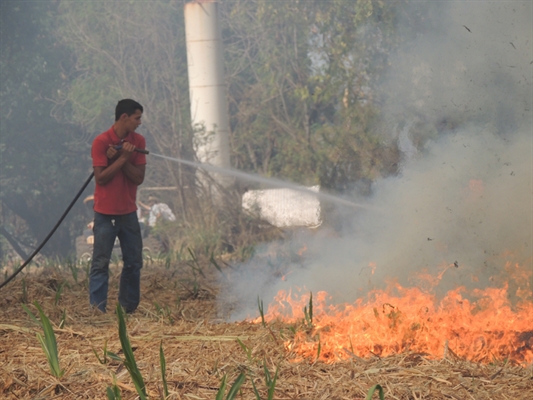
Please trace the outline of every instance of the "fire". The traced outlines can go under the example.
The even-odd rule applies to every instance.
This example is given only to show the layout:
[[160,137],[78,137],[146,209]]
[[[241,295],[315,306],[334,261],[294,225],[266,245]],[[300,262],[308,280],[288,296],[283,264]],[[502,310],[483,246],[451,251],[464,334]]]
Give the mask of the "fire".
[[434,294],[416,287],[403,287],[397,283],[391,283],[387,290],[376,290],[369,293],[366,299],[359,299],[354,304],[332,305],[332,298],[325,292],[316,293],[312,298],[303,290],[279,291],[264,317],[269,322],[277,319],[289,324],[303,323],[303,329],[298,329],[294,337],[284,344],[296,361],[307,359],[332,363],[354,357],[386,356],[408,351],[425,354],[430,358],[440,358],[451,355],[477,362],[485,363],[506,359],[519,364],[529,364],[533,362],[533,310],[532,293],[530,285],[531,272],[519,266],[508,263],[505,270],[515,279],[496,288],[479,289],[468,292],[464,286],[450,291],[439,301]]

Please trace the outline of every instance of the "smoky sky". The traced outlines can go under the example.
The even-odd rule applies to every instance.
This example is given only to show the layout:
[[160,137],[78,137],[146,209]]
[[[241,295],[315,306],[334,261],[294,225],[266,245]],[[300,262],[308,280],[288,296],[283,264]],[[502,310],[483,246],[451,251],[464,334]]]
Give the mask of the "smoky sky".
[[[336,302],[352,301],[392,279],[408,285],[421,285],[415,278],[417,272],[442,273],[441,291],[458,285],[485,287],[493,283],[492,277],[501,274],[507,261],[519,262],[531,269],[533,220],[532,168],[532,120],[533,14],[531,2],[450,1],[434,3],[432,18],[434,28],[403,46],[391,59],[391,70],[383,90],[388,94],[382,110],[384,125],[389,127],[382,140],[399,140],[404,153],[399,175],[374,182],[371,197],[364,200],[353,194],[352,202],[366,201],[371,207],[359,210],[344,210],[343,219],[348,222],[340,233],[322,229],[299,232],[286,241],[264,244],[246,265],[241,265],[223,284],[228,288],[221,297],[222,309],[231,303],[235,311],[226,313],[231,319],[257,315],[257,298],[262,299],[266,307],[278,290],[299,287],[314,292],[325,289]],[[416,124],[418,128],[415,139],[412,129]]]

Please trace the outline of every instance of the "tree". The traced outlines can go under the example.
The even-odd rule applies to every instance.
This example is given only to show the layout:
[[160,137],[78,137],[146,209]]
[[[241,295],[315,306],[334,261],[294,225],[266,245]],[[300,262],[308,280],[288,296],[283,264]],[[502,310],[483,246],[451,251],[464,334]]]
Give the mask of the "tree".
[[[30,251],[48,234],[83,182],[88,171],[79,160],[84,158],[85,149],[72,142],[72,134],[78,130],[72,125],[60,124],[50,115],[53,105],[50,99],[63,84],[61,67],[65,62],[66,52],[53,40],[48,30],[54,8],[52,3],[36,2],[2,1],[0,5],[2,21],[0,27],[1,46],[0,59],[0,113],[1,117],[0,132],[0,177],[1,223],[6,234],[19,239]],[[80,221],[74,216],[66,220],[42,251],[47,256],[59,255],[66,256],[72,248],[71,234],[80,228]]]
[[[414,33],[407,29],[400,34],[398,20],[404,18],[409,5],[407,1],[401,0],[390,2],[363,0],[348,2],[343,0],[317,1],[267,2],[254,0],[239,0],[223,3],[225,49],[228,78],[234,164],[240,168],[311,184],[319,183],[324,187],[344,192],[358,180],[372,180],[380,176],[395,173],[398,160],[397,143],[384,141],[379,134],[380,109],[384,94],[379,90],[389,67],[389,56],[405,38]],[[423,8],[411,18],[415,19],[423,13]]]

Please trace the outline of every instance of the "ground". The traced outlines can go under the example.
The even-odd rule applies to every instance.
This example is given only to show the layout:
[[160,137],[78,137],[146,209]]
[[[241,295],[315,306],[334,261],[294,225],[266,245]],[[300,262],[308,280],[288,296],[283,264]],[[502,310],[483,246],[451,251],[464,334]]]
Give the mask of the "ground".
[[[217,309],[216,297],[219,290],[216,277],[220,272],[213,267],[178,265],[149,261],[143,270],[141,305],[135,313],[127,316],[126,325],[136,361],[144,380],[149,398],[164,399],[160,352],[161,345],[166,363],[165,377],[168,384],[169,399],[216,399],[223,377],[228,376],[226,392],[241,372],[247,376],[236,399],[257,399],[252,383],[256,386],[261,399],[268,398],[264,365],[272,377],[279,368],[273,399],[365,399],[370,388],[379,383],[384,389],[385,399],[530,399],[533,392],[533,366],[520,366],[502,363],[486,365],[472,363],[450,356],[434,361],[421,354],[406,353],[384,358],[361,359],[355,356],[347,361],[331,364],[309,360],[294,362],[295,357],[284,343],[290,340],[295,328],[279,322],[263,325],[244,321],[232,323],[225,322]],[[0,291],[0,397],[7,399],[107,399],[106,389],[117,385],[123,399],[137,399],[138,395],[128,372],[122,363],[103,356],[106,351],[123,356],[118,331],[117,316],[114,309],[104,315],[88,307],[86,265],[31,267]],[[54,377],[36,335],[44,330],[23,309],[24,304],[33,314],[38,315],[34,302],[38,302],[53,324],[57,342],[60,367],[65,373],[59,378]],[[116,300],[120,265],[113,265],[109,299],[111,304]]]

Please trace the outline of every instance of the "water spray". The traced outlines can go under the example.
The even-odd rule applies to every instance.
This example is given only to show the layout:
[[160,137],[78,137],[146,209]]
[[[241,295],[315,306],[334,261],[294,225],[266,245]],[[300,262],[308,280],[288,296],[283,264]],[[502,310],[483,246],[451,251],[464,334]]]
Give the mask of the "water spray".
[[321,199],[337,204],[354,208],[373,208],[366,205],[355,203],[345,199],[328,194],[314,191],[301,185],[273,178],[266,178],[256,174],[247,173],[234,169],[220,167],[214,166],[210,164],[197,162],[151,153],[151,155],[157,157],[171,161],[199,168],[209,172],[214,172],[223,174],[247,181],[251,181],[264,184],[271,187],[291,189],[316,196]]

